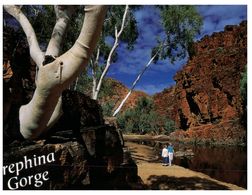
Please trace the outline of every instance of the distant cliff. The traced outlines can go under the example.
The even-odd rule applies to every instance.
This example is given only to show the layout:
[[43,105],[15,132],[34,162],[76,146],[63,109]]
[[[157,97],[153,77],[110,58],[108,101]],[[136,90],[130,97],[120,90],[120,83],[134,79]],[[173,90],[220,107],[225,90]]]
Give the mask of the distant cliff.
[[171,118],[176,121],[176,127],[181,130],[173,133],[172,136],[177,139],[187,139],[197,141],[209,141],[213,142],[238,143],[244,142],[246,138],[246,132],[244,128],[239,122],[243,114],[242,103],[240,92],[240,87],[241,73],[245,71],[245,67],[247,63],[247,22],[243,21],[239,26],[230,25],[226,26],[224,32],[213,33],[211,36],[206,36],[194,44],[195,54],[187,63],[182,70],[177,73],[174,78],[176,82],[175,86],[162,92],[154,96],[157,111],[163,115],[167,115]]
[[[98,97],[98,102],[102,105],[104,105],[108,103],[112,103],[113,105],[113,111],[119,106],[121,102],[127,94],[129,91],[129,89],[124,85],[120,82],[111,78],[106,78],[105,81],[107,86],[111,89],[109,93],[99,98]],[[122,108],[121,112],[122,112],[130,108],[131,108],[135,107],[138,101],[141,97],[149,97],[147,94],[141,91],[132,91],[131,95],[129,97]]]

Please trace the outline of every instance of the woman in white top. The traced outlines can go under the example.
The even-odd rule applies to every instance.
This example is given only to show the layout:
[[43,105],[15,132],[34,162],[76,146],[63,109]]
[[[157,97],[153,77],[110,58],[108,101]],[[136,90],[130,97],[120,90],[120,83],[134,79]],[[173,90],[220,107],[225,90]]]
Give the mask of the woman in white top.
[[168,150],[166,145],[165,144],[162,150],[162,151],[163,164],[161,165],[165,166],[168,166],[169,156]]

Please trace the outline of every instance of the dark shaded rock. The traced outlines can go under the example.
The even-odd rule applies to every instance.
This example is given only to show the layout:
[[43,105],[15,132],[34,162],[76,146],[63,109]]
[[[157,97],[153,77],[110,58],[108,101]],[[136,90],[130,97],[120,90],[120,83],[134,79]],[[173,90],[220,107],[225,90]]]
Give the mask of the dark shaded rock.
[[104,121],[102,113],[102,109],[100,105],[96,101],[91,99],[87,96],[77,91],[65,90],[62,94],[62,106],[63,114],[62,116],[56,124],[51,128],[49,133],[53,133],[59,131],[69,130],[73,130],[73,133],[75,137],[80,137],[80,131],[82,131],[88,127],[93,127],[97,126],[104,125]]
[[[64,114],[58,122],[45,134],[39,140],[32,142],[17,139],[17,133],[19,133],[18,107],[10,112],[7,121],[4,132],[8,132],[4,137],[4,166],[14,166],[28,160],[33,162],[37,161],[37,165],[33,165],[27,169],[20,171],[20,175],[15,175],[11,168],[10,172],[4,176],[4,189],[15,188],[17,184],[19,189],[134,189],[141,189],[142,184],[137,179],[132,183],[132,175],[129,179],[128,174],[131,173],[137,178],[137,167],[134,161],[123,163],[123,139],[121,134],[113,126],[105,125],[102,114],[102,110],[97,102],[78,92],[66,90],[62,95],[62,105]],[[54,155],[54,162],[48,162],[38,165],[38,158],[45,158],[49,154]],[[46,173],[45,181],[37,181],[38,185],[36,187],[34,179],[29,186],[29,179],[42,177]],[[12,183],[8,187],[8,181]],[[13,183],[19,180],[19,184]]]
[[[24,177],[27,178],[32,175],[34,176],[38,173],[43,173],[48,170],[48,180],[44,182],[41,178],[43,185],[36,187],[36,183],[34,179],[32,181],[30,185],[28,184],[22,187],[19,183],[18,189],[65,189],[74,188],[78,186],[81,187],[81,184],[85,178],[88,173],[87,159],[87,153],[83,147],[76,142],[72,141],[67,142],[58,144],[54,144],[46,143],[41,141],[36,143],[31,143],[25,147],[21,146],[12,147],[8,150],[4,152],[4,166],[12,164],[10,163],[24,162],[24,158],[25,156],[33,162],[37,157],[46,156],[50,153],[54,155],[54,160],[56,161],[43,163],[42,165],[37,164],[37,167],[33,163],[31,168],[28,163],[28,168],[21,171],[19,175],[16,180],[10,180],[10,178],[16,177],[16,173],[11,174],[7,174],[4,178],[3,183],[4,189],[10,189],[7,185],[9,180],[11,181],[11,187],[15,186],[15,182],[20,180]],[[25,183],[23,180],[23,184]]]
[[[73,138],[69,138],[68,133],[70,132],[59,132],[54,136],[52,136],[46,140],[41,140],[32,142],[30,141],[20,142],[22,143],[14,142],[4,151],[3,166],[15,166],[17,163],[26,161],[31,158],[32,168],[28,162],[25,170],[25,163],[23,169],[19,171],[19,175],[15,178],[17,172],[12,173],[8,172],[8,168],[5,169],[6,174],[3,178],[3,183],[4,189],[9,189],[8,184],[9,180],[11,187],[15,188],[15,182],[20,181],[18,189],[74,189],[81,189],[85,190],[90,189],[142,189],[143,185],[140,180],[137,174],[137,167],[134,161],[130,158],[124,157],[122,148],[118,134],[114,127],[102,126],[98,128],[90,128],[85,131],[91,132],[93,133],[85,141],[85,145],[81,144]],[[44,181],[40,180],[44,183],[36,188],[34,179],[32,181],[31,185],[25,183],[25,178],[29,178],[32,174],[34,178],[36,174],[47,172],[48,172],[48,180]],[[46,158],[49,154],[53,155],[54,161],[42,163],[39,163],[39,158],[44,155]],[[86,143],[91,141],[89,140],[92,139],[93,146],[86,146]],[[35,165],[35,160],[37,164]]]

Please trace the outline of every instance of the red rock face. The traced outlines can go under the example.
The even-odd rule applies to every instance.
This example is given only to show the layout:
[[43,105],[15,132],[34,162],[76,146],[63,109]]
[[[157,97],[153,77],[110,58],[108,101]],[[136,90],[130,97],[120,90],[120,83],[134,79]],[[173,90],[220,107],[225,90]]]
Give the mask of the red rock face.
[[155,107],[155,110],[161,115],[168,116],[169,119],[175,120],[177,113],[178,108],[177,106],[175,92],[175,86],[164,90],[162,93],[158,93],[153,96],[154,103]]
[[[247,23],[243,22],[238,26],[226,26],[224,32],[215,33],[211,36],[207,36],[195,44],[195,56],[185,65],[183,69],[174,76],[176,83],[174,88],[167,90],[161,94],[156,96],[157,110],[162,114],[169,113],[172,119],[176,121],[176,124],[179,129],[186,130],[186,136],[206,139],[210,138],[217,141],[227,137],[232,138],[232,135],[240,137],[235,131],[239,131],[241,135],[245,135],[243,127],[234,128],[234,125],[237,126],[242,115],[242,102],[240,94],[240,87],[241,73],[244,72],[247,61]],[[161,96],[166,99],[166,105],[160,104],[157,98]],[[198,130],[200,128],[200,134]]]

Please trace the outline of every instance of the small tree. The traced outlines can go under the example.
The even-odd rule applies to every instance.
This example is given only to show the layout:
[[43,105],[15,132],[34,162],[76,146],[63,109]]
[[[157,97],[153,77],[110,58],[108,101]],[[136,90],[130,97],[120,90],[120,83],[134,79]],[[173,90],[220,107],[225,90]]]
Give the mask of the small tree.
[[242,99],[246,105],[247,103],[247,67],[245,67],[245,71],[241,74],[240,87],[240,92]]
[[[123,129],[125,132],[143,134],[147,133],[156,134],[156,135],[160,133],[164,128],[167,132],[168,127],[170,132],[174,130],[174,125],[172,128],[172,121],[168,119],[170,123],[169,127],[165,125],[167,120],[165,117],[161,116],[154,110],[154,106],[153,101],[149,98],[143,97],[139,99],[137,104],[135,108],[130,109],[126,110],[123,114],[121,114],[117,117],[117,121],[119,128]],[[165,128],[162,127],[165,126]]]
[[175,130],[175,121],[174,121],[170,119],[166,119],[164,125],[165,134],[169,134]]
[[241,75],[240,86],[240,92],[242,100],[243,114],[241,118],[241,122],[246,128],[247,126],[247,67],[246,65],[245,70]]
[[108,102],[103,105],[102,104],[103,116],[107,117],[111,117],[112,115],[112,109],[114,108],[115,104],[116,103],[109,101],[111,102]]

